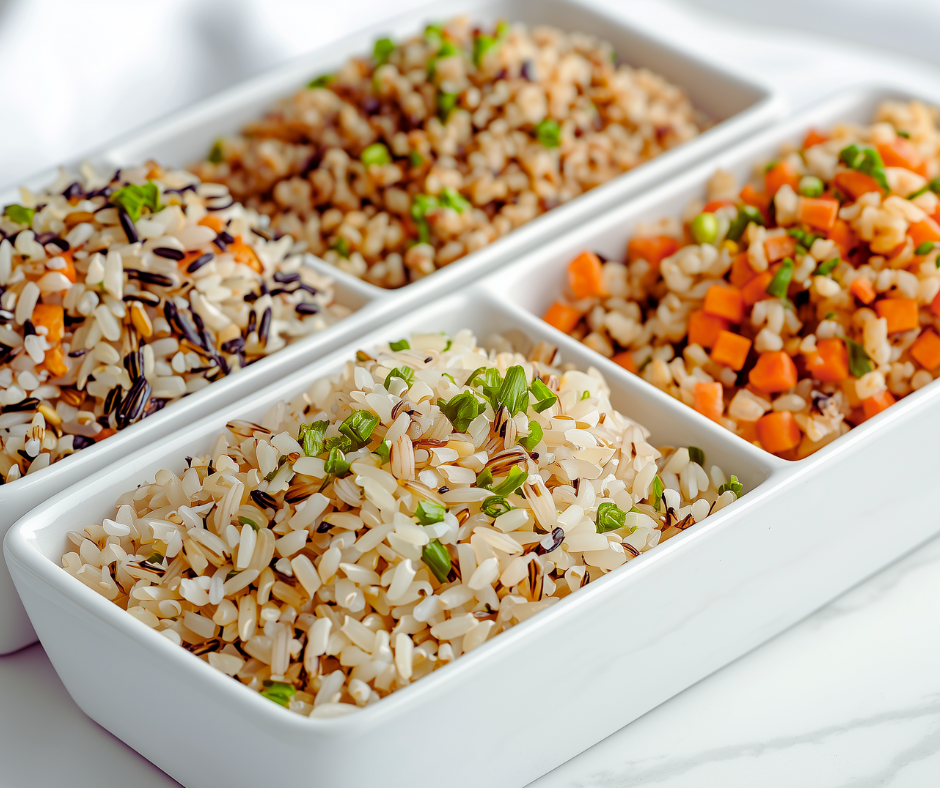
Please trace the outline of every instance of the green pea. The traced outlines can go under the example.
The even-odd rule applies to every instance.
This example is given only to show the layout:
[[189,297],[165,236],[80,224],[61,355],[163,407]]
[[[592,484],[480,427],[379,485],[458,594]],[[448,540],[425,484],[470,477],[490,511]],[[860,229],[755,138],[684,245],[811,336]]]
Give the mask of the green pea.
[[801,195],[812,198],[820,197],[823,193],[825,189],[822,180],[815,176],[810,175],[806,175],[800,178],[798,186],[798,190]]
[[713,244],[717,241],[719,228],[718,220],[714,214],[709,212],[704,212],[696,216],[691,223],[690,228],[693,236],[697,243],[702,244]]

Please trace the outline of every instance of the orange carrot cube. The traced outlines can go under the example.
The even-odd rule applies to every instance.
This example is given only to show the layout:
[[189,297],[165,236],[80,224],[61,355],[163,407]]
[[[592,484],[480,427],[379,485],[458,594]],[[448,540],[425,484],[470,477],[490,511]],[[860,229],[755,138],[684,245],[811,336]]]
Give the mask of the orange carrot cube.
[[758,439],[765,450],[774,454],[780,454],[796,447],[801,439],[801,431],[792,413],[788,411],[780,411],[766,414],[756,421],[756,430]]
[[569,334],[574,330],[583,315],[579,310],[560,302],[554,302],[544,315],[543,320],[563,332]]
[[929,329],[922,332],[910,347],[909,350],[910,355],[922,366],[928,371],[932,371],[940,365],[940,338],[935,331]]
[[696,310],[689,315],[688,334],[688,343],[697,344],[706,349],[711,349],[717,339],[719,333],[728,329],[729,321],[723,318],[708,313],[703,310]]
[[718,336],[713,346],[710,359],[716,363],[724,365],[735,371],[740,371],[745,364],[751,345],[751,340],[730,331],[723,330],[719,332]]
[[919,324],[918,305],[914,299],[897,298],[895,299],[881,299],[875,303],[875,311],[878,316],[886,319],[888,333],[894,333],[907,331],[917,328]]

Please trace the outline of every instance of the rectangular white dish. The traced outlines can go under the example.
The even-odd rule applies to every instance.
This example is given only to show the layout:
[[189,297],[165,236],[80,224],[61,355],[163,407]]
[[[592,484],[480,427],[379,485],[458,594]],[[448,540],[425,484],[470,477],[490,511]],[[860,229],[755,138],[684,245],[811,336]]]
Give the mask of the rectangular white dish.
[[[781,113],[783,104],[765,88],[691,56],[622,22],[572,0],[454,0],[412,12],[369,28],[136,132],[85,158],[103,170],[135,165],[151,157],[173,166],[184,166],[202,157],[219,134],[235,131],[281,96],[289,95],[313,75],[331,70],[349,56],[370,51],[375,39],[383,35],[402,36],[413,32],[428,22],[467,12],[487,21],[501,17],[591,32],[612,42],[626,63],[647,66],[685,88],[694,104],[720,122],[697,138],[534,220],[505,238],[399,291],[386,291],[323,264],[336,283],[338,300],[360,309],[357,314],[322,333],[296,343],[238,373],[174,404],[112,437],[5,488],[0,485],[0,536],[31,507],[122,457],[298,369],[348,340],[444,293],[451,292],[530,249],[656,183],[765,125]],[[0,559],[0,655],[35,642],[35,636],[17,598],[4,563]],[[55,180],[55,172],[45,172],[27,180],[26,185],[38,188]],[[1,203],[19,201],[15,188],[0,192]]]
[[[440,297],[251,398],[228,408],[68,490],[34,510],[8,534],[4,548],[13,576],[44,646],[72,697],[87,714],[189,788],[266,779],[274,762],[282,778],[301,785],[437,785],[442,774],[454,786],[523,786],[800,619],[855,583],[937,533],[930,497],[929,462],[898,462],[926,437],[940,435],[939,387],[930,384],[803,461],[788,462],[761,451],[518,307],[535,279],[562,275],[568,249],[615,247],[635,220],[680,209],[688,197],[699,194],[715,166],[740,167],[813,126],[853,117],[863,118],[884,92],[865,91],[837,97],[613,213],[604,216],[457,295]],[[600,368],[612,387],[612,404],[651,429],[653,444],[694,444],[745,483],[746,495],[739,501],[426,678],[355,714],[332,720],[308,719],[287,713],[173,645],[59,568],[67,532],[106,515],[117,496],[165,466],[180,467],[182,455],[205,451],[228,419],[257,419],[271,404],[339,368],[357,349],[419,331],[450,330],[474,328],[482,340],[494,331],[557,344],[566,362]],[[145,715],[130,714],[126,688],[139,686],[143,676],[151,699]],[[230,752],[264,753],[262,758],[212,758],[205,742],[206,730]],[[906,516],[885,535],[886,513],[896,511],[900,498]]]

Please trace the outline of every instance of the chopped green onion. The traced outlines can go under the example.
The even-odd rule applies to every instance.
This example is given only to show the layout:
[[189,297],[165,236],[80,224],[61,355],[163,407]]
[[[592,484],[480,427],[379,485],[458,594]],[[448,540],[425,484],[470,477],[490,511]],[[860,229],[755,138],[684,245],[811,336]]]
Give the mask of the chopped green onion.
[[243,525],[249,525],[252,529],[256,531],[261,530],[258,524],[252,520],[246,517],[242,516],[238,516],[238,521]]
[[426,42],[433,47],[440,47],[443,40],[444,31],[441,25],[435,24],[429,24],[425,29],[424,37]]
[[736,242],[742,237],[749,223],[753,222],[761,226],[765,224],[763,215],[756,207],[748,205],[743,205],[738,208],[738,213],[736,217],[730,224],[728,232],[726,234],[726,239]]
[[820,197],[825,190],[824,182],[817,177],[812,175],[806,175],[801,177],[798,186],[798,191],[801,195],[812,198]]
[[368,443],[375,428],[379,423],[379,417],[368,411],[356,410],[343,421],[339,428],[340,433],[348,438],[354,450],[360,448]]
[[441,410],[451,423],[455,431],[459,433],[464,433],[471,422],[485,410],[485,405],[479,402],[475,396],[469,391],[465,391],[447,401],[439,399],[437,403]]
[[437,539],[433,539],[423,548],[422,555],[422,560],[429,568],[439,582],[446,583],[451,570],[451,557],[446,547]]
[[603,502],[597,507],[596,524],[596,529],[598,533],[603,533],[624,527],[625,523],[626,513],[615,504],[611,502]]
[[544,434],[541,425],[537,422],[529,420],[529,434],[519,440],[519,442],[528,452],[532,452],[541,440]]
[[859,378],[872,371],[873,367],[872,361],[862,345],[847,338],[845,339],[849,352],[849,370],[853,377]]
[[915,255],[922,256],[927,254],[933,250],[935,246],[935,243],[931,241],[926,241],[917,246],[915,250]]
[[509,368],[496,397],[497,402],[508,409],[513,416],[521,412],[525,412],[528,405],[528,391],[525,372],[521,365],[516,365]]
[[436,99],[436,104],[438,116],[442,122],[446,122],[457,103],[459,96],[457,93],[450,93],[442,91],[438,91]]
[[839,257],[836,257],[822,263],[820,263],[813,273],[813,276],[828,276],[838,265],[841,262]]
[[135,222],[140,218],[142,207],[148,207],[153,214],[162,209],[159,200],[160,195],[158,186],[153,181],[149,181],[141,186],[134,184],[128,184],[110,196],[110,202],[124,210],[127,215]]
[[439,204],[443,207],[448,207],[452,208],[458,213],[463,213],[463,211],[471,208],[471,203],[458,192],[450,188],[444,188],[438,198]]
[[429,525],[443,521],[447,510],[445,506],[436,502],[426,501],[420,501],[415,512],[415,516],[421,525]]
[[515,508],[507,501],[505,497],[499,496],[491,496],[483,501],[481,505],[481,511],[490,518],[495,518]]
[[403,339],[389,343],[390,350],[396,352],[407,349],[410,349],[410,344],[407,339]]
[[[444,347],[443,352],[448,352],[451,348],[453,344],[451,339],[448,338]],[[453,377],[444,373],[448,377],[449,377],[453,383]]]
[[477,69],[481,67],[482,61],[488,52],[498,46],[499,40],[490,36],[481,34],[474,37],[473,48],[473,61]]
[[291,698],[298,690],[290,684],[275,681],[265,680],[264,685],[265,688],[259,693],[264,697],[284,707],[288,707]]
[[391,54],[396,48],[394,43],[389,38],[382,38],[375,42],[373,53],[373,58],[377,66],[387,63]]
[[704,467],[705,461],[705,454],[699,447],[689,446],[688,449],[690,460],[698,464],[699,466]]
[[392,379],[396,377],[402,379],[406,383],[409,389],[413,385],[415,377],[415,373],[413,369],[407,366],[403,366],[405,367],[393,369],[387,376],[384,383],[385,388],[388,390]]
[[713,244],[717,241],[719,229],[717,217],[712,212],[703,212],[696,216],[690,224],[690,230],[697,244]]
[[18,204],[10,204],[5,207],[4,212],[4,216],[8,217],[11,221],[24,225],[31,226],[35,210],[31,208],[27,208]]
[[764,174],[768,173],[771,170],[779,163],[777,160],[772,160],[766,164],[764,168]]
[[391,156],[387,148],[383,143],[377,142],[366,147],[362,152],[360,159],[363,165],[367,167],[372,166],[384,166],[392,162]]
[[836,313],[834,312],[830,312],[826,314],[824,318],[825,320],[829,320],[836,317]]
[[787,292],[794,270],[794,261],[790,258],[786,258],[771,280],[766,289],[767,294],[775,297],[782,298],[786,297]]
[[224,158],[222,146],[222,140],[218,139],[213,143],[208,156],[208,162],[215,164],[219,164],[223,162]]
[[325,419],[308,424],[304,424],[300,425],[299,440],[306,456],[317,456],[324,451],[324,436],[329,424]]
[[497,486],[491,488],[494,495],[504,497],[514,492],[524,484],[528,478],[528,473],[515,465],[510,471],[508,478],[503,482]]
[[330,451],[324,467],[327,474],[339,477],[343,477],[349,472],[350,464],[345,459],[344,453],[334,446]]
[[474,486],[483,489],[488,489],[493,481],[492,472],[486,467],[478,476]]
[[656,475],[653,480],[652,485],[652,497],[654,504],[654,508],[659,511],[664,491],[664,485],[659,475]]
[[333,243],[330,248],[334,250],[342,257],[348,259],[350,255],[350,250],[348,241],[344,236],[339,236]]
[[890,191],[885,172],[883,160],[876,149],[865,147],[860,149],[854,145],[850,145],[840,151],[839,160],[848,167],[868,175],[874,179],[885,192]]
[[934,178],[924,185],[924,186],[908,195],[906,199],[911,200],[916,198],[929,191],[935,194],[940,194],[940,178]]
[[150,563],[154,563],[158,564],[163,562],[164,556],[157,552],[153,552],[147,560]]
[[587,399],[591,396],[591,392],[589,390],[585,390],[582,394],[579,401],[583,401]]
[[373,452],[381,461],[383,465],[389,463],[390,459],[390,444],[388,440],[383,440],[376,448]]
[[896,132],[898,136],[902,137],[906,139],[910,139],[911,136],[910,133],[905,130],[897,130]]
[[408,156],[410,165],[413,167],[417,167],[421,166],[424,162],[424,158],[415,150],[411,150]]
[[734,493],[736,498],[740,498],[743,492],[743,486],[735,475],[731,475],[730,481],[720,486],[718,491],[719,495],[729,490]]
[[556,394],[550,390],[546,384],[540,379],[536,378],[531,385],[530,390],[537,400],[532,406],[533,410],[540,413],[551,407],[556,403],[558,398]]
[[548,148],[555,148],[560,146],[560,136],[561,132],[560,127],[557,121],[551,118],[547,118],[536,125],[536,138],[539,143]]
[[327,74],[316,77],[307,84],[308,89],[325,88],[335,80],[334,74]]

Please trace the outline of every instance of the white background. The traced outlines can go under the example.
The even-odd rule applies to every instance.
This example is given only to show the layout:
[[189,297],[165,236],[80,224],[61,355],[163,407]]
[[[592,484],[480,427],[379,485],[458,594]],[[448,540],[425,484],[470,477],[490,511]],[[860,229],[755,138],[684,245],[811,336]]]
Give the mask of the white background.
[[[822,610],[810,619],[662,706],[539,781],[535,788],[656,785],[664,788],[813,786],[930,786],[940,784],[940,542],[934,542]],[[92,149],[136,127],[382,17],[419,5],[415,0],[299,3],[282,0],[165,0],[161,3],[0,0],[0,184],[7,184]],[[940,4],[934,0],[700,0],[694,5],[664,0],[606,1],[635,24],[775,85],[797,107],[845,85],[872,81],[898,84],[940,99]],[[154,788],[175,783],[82,715],[65,692],[39,646],[0,660],[0,787],[75,786]]]

